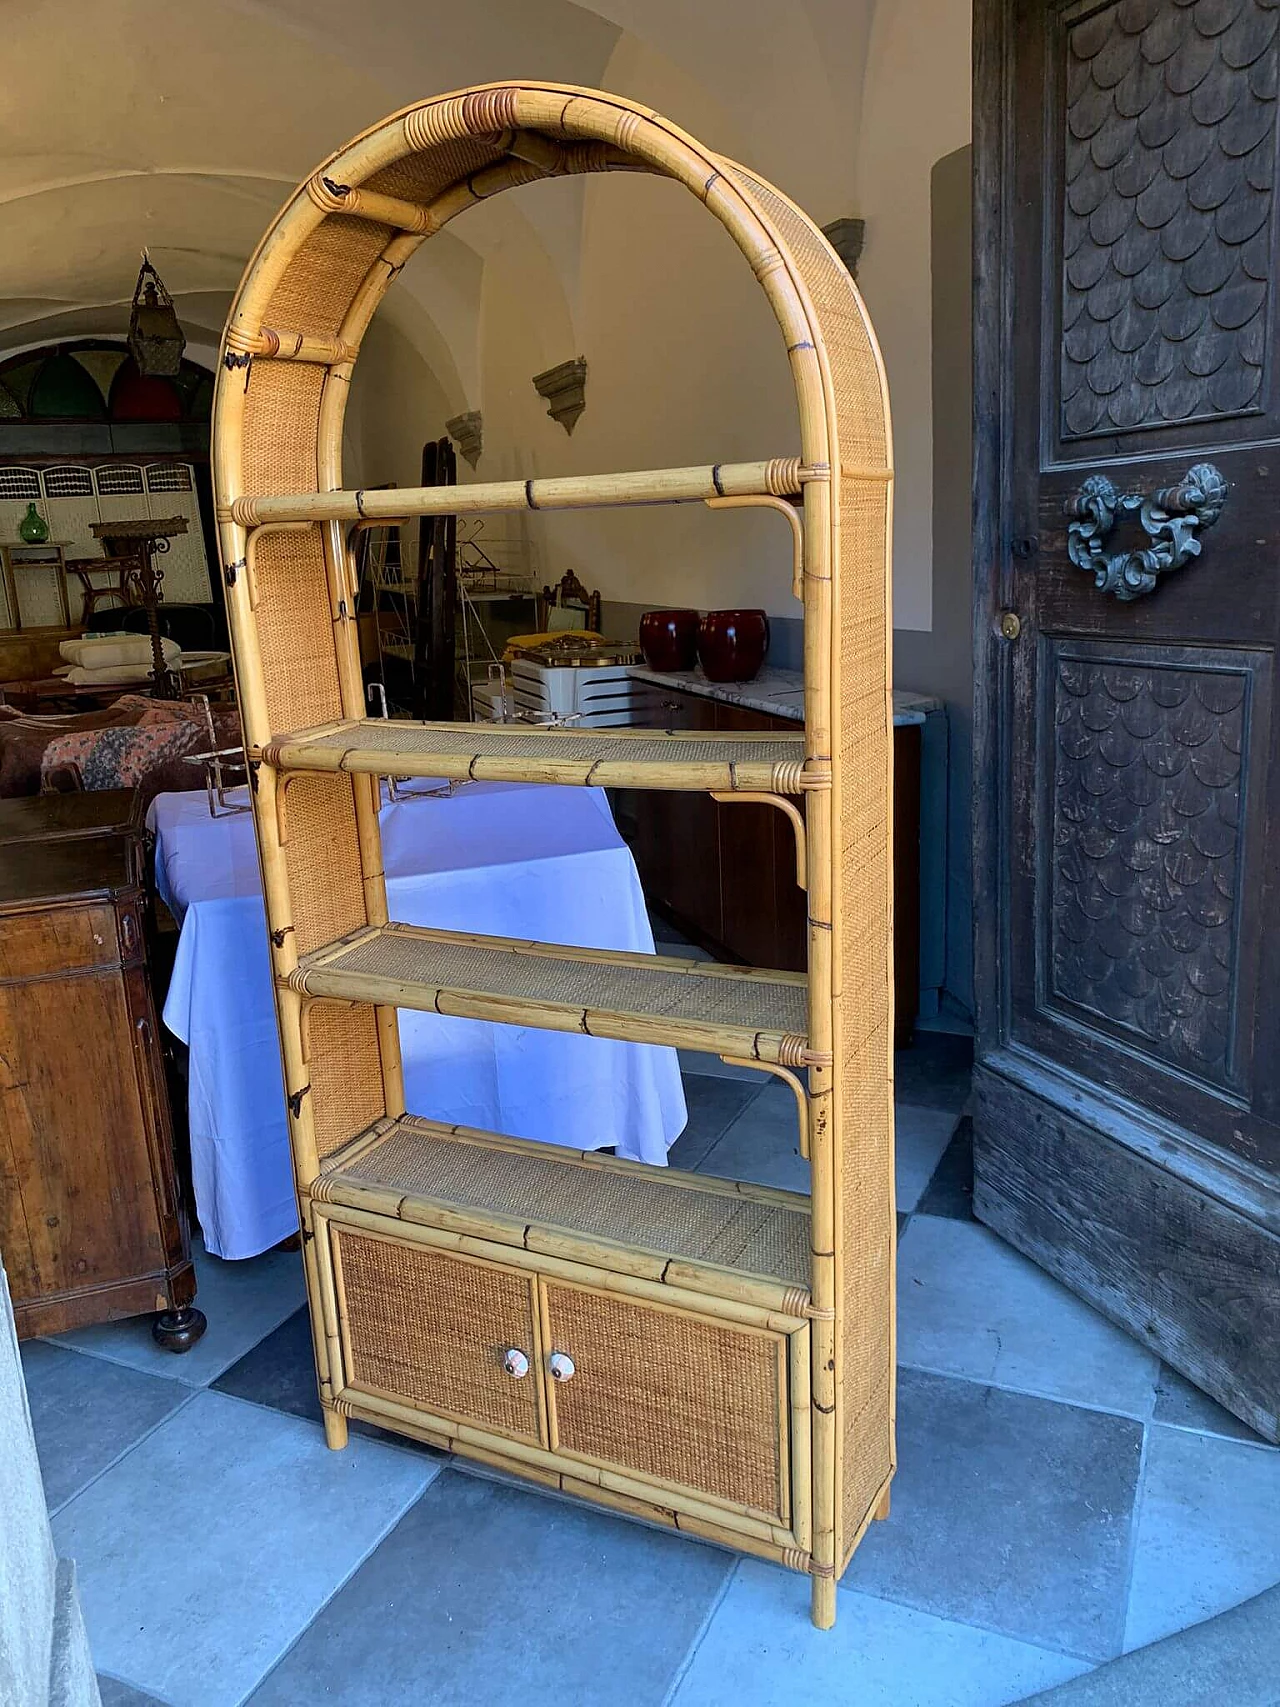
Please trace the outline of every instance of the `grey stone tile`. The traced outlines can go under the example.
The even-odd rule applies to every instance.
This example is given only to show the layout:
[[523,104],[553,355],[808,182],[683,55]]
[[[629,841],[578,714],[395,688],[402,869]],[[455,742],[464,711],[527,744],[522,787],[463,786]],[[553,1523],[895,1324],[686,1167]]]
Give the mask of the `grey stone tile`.
[[1260,1435],[1169,1366],[1162,1364],[1157,1383],[1154,1420],[1171,1426],[1248,1442],[1260,1446],[1270,1445]]
[[227,1261],[210,1256],[197,1246],[193,1251],[197,1275],[197,1304],[207,1316],[208,1329],[193,1349],[178,1356],[157,1346],[151,1336],[151,1317],[145,1316],[79,1329],[57,1337],[52,1343],[69,1346],[147,1372],[196,1386],[205,1386],[304,1303],[305,1293],[300,1253],[274,1250],[245,1261]]
[[898,1101],[895,1110],[895,1188],[897,1208],[908,1214],[917,1208],[947,1149],[956,1125],[956,1116],[950,1110],[922,1107]]
[[192,1397],[190,1387],[111,1364],[38,1339],[22,1345],[22,1363],[47,1504],[54,1512],[166,1417]]
[[1280,1588],[1275,1588],[1210,1619],[1119,1658],[1077,1680],[1033,1696],[1022,1707],[1166,1707],[1276,1707],[1280,1674]]
[[1160,1361],[1153,1354],[980,1224],[915,1214],[901,1242],[898,1269],[898,1356],[903,1364],[1147,1418],[1151,1413]]
[[1142,1426],[1129,1419],[943,1377],[904,1371],[899,1384],[898,1429],[899,1464],[888,1521],[871,1525],[844,1578],[855,1589],[1093,1661],[1108,1659],[1121,1650],[1131,1522],[1141,1458]]
[[819,1633],[808,1620],[808,1592],[804,1579],[751,1559],[740,1564],[673,1698],[673,1707],[797,1707],[803,1702],[838,1707],[996,1707],[1077,1676],[1088,1668],[1083,1661],[848,1589],[839,1592],[836,1629]]
[[[214,1390],[321,1424],[322,1418],[315,1371],[309,1313],[305,1306],[296,1312],[215,1381]],[[371,1424],[352,1420],[349,1431],[445,1462],[447,1457],[434,1448]]]
[[53,1524],[56,1548],[77,1562],[81,1599],[95,1659],[105,1670],[180,1707],[220,1707],[243,1699],[437,1473],[433,1463],[357,1437],[343,1453],[328,1452],[322,1434],[308,1423],[203,1391],[63,1509]]
[[898,1099],[911,1104],[952,1110],[958,1118],[968,1097],[973,1056],[973,1038],[917,1031],[912,1047],[896,1051],[894,1059],[895,1093]]
[[730,1124],[737,1118],[764,1088],[763,1082],[754,1083],[686,1072],[682,1075],[689,1120],[680,1137],[668,1152],[668,1166],[694,1171]]
[[776,1081],[775,1076],[763,1070],[723,1061],[717,1056],[699,1051],[682,1049],[677,1052],[682,1073],[703,1076],[732,1079],[751,1083],[759,1087]]
[[1280,1452],[1157,1425],[1150,1428],[1125,1640],[1126,1648],[1137,1648],[1228,1608],[1280,1582]]
[[919,1212],[939,1217],[968,1221],[973,1220],[973,1134],[971,1116],[965,1115],[960,1118],[950,1142],[916,1207]]
[[696,1172],[720,1177],[745,1180],[804,1193],[810,1191],[808,1163],[799,1156],[799,1121],[795,1096],[788,1086],[776,1081],[765,1088],[734,1121],[698,1165]]
[[139,1690],[121,1680],[99,1673],[98,1682],[102,1707],[170,1707],[157,1697]]
[[478,1478],[445,1472],[357,1572],[253,1697],[253,1707],[287,1707],[322,1698],[338,1707],[420,1707],[424,1703],[525,1707],[548,1702],[579,1707],[645,1707],[662,1701],[733,1563],[730,1555],[683,1538],[646,1529],[602,1513]]

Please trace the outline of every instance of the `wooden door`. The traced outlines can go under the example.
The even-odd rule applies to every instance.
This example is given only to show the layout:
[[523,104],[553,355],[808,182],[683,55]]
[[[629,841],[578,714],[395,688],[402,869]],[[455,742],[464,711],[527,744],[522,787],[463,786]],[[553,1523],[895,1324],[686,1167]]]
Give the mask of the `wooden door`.
[[976,399],[977,930],[976,1213],[1273,1440],[1280,1406],[1280,907],[1275,645],[1280,587],[1280,468],[1274,177],[1280,10],[1268,0],[979,0],[975,14]]

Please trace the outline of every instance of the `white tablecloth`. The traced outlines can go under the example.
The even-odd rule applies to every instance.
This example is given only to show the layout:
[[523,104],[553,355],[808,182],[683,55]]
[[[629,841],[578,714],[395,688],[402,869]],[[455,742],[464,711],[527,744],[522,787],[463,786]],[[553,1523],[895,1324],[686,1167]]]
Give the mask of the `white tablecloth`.
[[[158,796],[147,818],[157,837],[156,885],[182,929],[163,1021],[190,1049],[189,1115],[195,1199],[208,1250],[227,1259],[254,1256],[297,1229],[258,864],[249,815],[210,818],[203,791]],[[390,915],[411,924],[650,953],[654,944],[634,864],[600,790],[476,783],[450,797],[384,805],[381,821]],[[402,1011],[400,1029],[408,1108],[419,1115],[583,1149],[613,1145],[623,1157],[662,1165],[687,1116],[674,1050]]]

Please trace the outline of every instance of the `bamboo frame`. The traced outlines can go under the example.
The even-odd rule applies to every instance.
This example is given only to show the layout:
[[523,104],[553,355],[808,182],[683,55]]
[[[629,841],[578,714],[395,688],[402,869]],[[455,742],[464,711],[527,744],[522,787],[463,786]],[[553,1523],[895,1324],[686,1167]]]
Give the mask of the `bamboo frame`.
[[[333,1165],[404,1108],[394,1004],[413,993],[395,985],[346,993],[373,1002],[374,1026],[325,1020],[326,1048],[312,1048],[324,960],[344,942],[388,923],[377,824],[377,774],[415,774],[409,763],[365,760],[356,740],[331,764],[306,738],[327,725],[363,720],[346,523],[414,514],[689,501],[783,509],[804,604],[806,701],[803,746],[762,775],[696,775],[693,766],[635,764],[631,778],[596,767],[566,778],[567,759],[544,749],[511,762],[518,778],[806,796],[804,864],[809,922],[806,1025],[747,1045],[730,1027],[678,1038],[762,1065],[808,1068],[807,1094],[792,1074],[812,1171],[809,1290],[800,1321],[809,1341],[808,1394],[791,1350],[792,1435],[809,1451],[809,1472],[792,1460],[797,1525],[808,1493],[807,1536],[758,1535],[711,1513],[674,1512],[660,1491],[538,1461],[475,1432],[426,1429],[414,1413],[379,1418],[476,1458],[811,1573],[813,1620],[824,1628],[834,1620],[836,1574],[884,1499],[893,1467],[891,972],[887,852],[891,767],[888,595],[891,465],[884,369],[856,289],[811,221],[767,184],[639,105],[609,95],[543,83],[502,83],[418,104],[367,130],[321,166],[287,204],[251,260],[228,322],[215,405],[215,482],[236,677],[249,748],[295,1175],[307,1229],[311,1194],[346,1191]],[[379,494],[342,490],[341,437],[350,379],[368,323],[390,284],[423,240],[490,195],[562,172],[648,170],[680,182],[727,229],[769,300],[788,354],[798,405],[800,456],[763,463]],[[533,1232],[548,1248],[524,1251],[466,1232],[414,1227],[409,1208],[335,1206],[402,1240],[430,1236],[542,1271],[662,1290],[667,1305],[727,1315],[751,1306],[697,1290],[631,1274],[646,1254],[589,1247],[573,1229]],[[303,1245],[327,1438],[341,1445],[347,1415],[379,1415],[376,1403],[343,1392],[338,1307],[311,1246]],[[496,1002],[485,1017],[529,1024],[529,1008]],[[281,787],[293,761],[314,778],[306,792]],[[626,1036],[668,1041],[658,1021],[642,1019]],[[323,645],[310,616],[318,600],[329,605]],[[286,655],[297,633],[306,642],[296,671]],[[628,762],[610,742],[608,764]]]
[[[641,1043],[666,1044],[786,1066],[808,1065],[815,1059],[802,1035],[775,1024],[668,1016],[663,1010],[663,988],[653,975],[673,977],[682,982],[734,985],[745,991],[761,989],[760,1021],[766,1017],[764,1004],[770,990],[804,988],[804,976],[672,957],[567,948],[557,945],[396,924],[368,926],[301,959],[288,976],[288,985],[298,993],[344,1003],[359,1002]],[[551,976],[563,967],[609,967],[620,974],[639,973],[655,987],[648,1007],[585,1007],[576,1000],[506,994],[433,978],[432,950],[455,946],[482,949],[484,959],[541,960]],[[405,948],[416,976],[399,978],[344,964],[351,956],[393,942]]]
[[[243,495],[218,508],[219,518],[250,528],[272,524],[339,520],[385,522],[413,517],[700,502],[714,504],[717,498],[743,499],[801,493],[806,482],[829,480],[828,470],[805,467],[797,458],[781,458],[740,464],[721,464],[442,487],[337,490],[287,495]],[[873,478],[888,478],[884,471],[871,471]]]
[[[715,798],[739,793],[753,798],[802,792],[806,787],[829,786],[829,772],[805,760],[803,732],[744,731],[725,735],[712,731],[525,729],[509,725],[473,725],[474,741],[458,743],[458,725],[391,724],[398,740],[390,747],[370,743],[370,724],[383,733],[383,720],[361,718],[278,735],[254,755],[280,771],[438,777],[454,780],[542,782],[560,785],[717,792]],[[527,749],[510,755],[485,751],[498,744]],[[706,747],[723,747],[723,758],[700,756]],[[662,750],[659,757],[642,756],[655,747]],[[787,757],[769,756],[782,748]]]

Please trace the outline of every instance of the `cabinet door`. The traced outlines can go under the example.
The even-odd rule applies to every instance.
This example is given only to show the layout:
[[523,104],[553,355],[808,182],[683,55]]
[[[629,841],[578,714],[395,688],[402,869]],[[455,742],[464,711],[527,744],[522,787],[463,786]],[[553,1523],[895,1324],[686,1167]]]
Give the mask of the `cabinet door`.
[[[346,1386],[409,1403],[430,1416],[449,1418],[537,1444],[545,1444],[533,1278],[524,1273],[333,1223],[331,1244]],[[528,1363],[522,1378],[509,1373],[503,1362],[507,1351],[519,1352]]]
[[[542,1282],[551,1445],[559,1454],[610,1466],[667,1489],[684,1490],[789,1527],[790,1516],[787,1337],[557,1281]],[[556,1378],[565,1368],[565,1357],[573,1367],[567,1379]]]
[[[164,1269],[166,1260],[157,1211],[150,1146],[135,1070],[135,1037],[120,973],[107,970],[94,975],[51,977],[0,985],[0,1240],[17,1302],[106,1286]],[[84,909],[68,918],[46,914],[49,957],[114,951],[115,921],[109,909]],[[32,950],[29,918],[11,946],[19,960]]]

